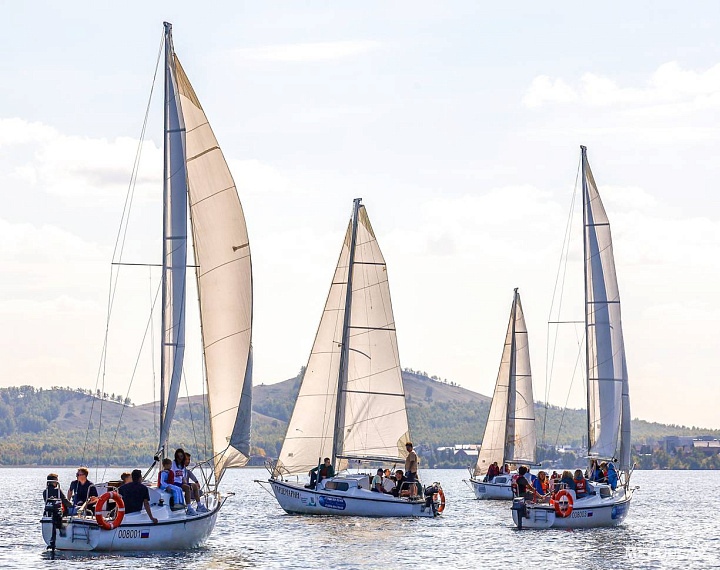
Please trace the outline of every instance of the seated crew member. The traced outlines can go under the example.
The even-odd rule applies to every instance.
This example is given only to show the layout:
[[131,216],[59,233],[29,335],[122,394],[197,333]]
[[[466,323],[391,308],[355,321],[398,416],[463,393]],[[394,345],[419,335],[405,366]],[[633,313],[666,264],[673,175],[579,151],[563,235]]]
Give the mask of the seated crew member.
[[170,495],[170,506],[172,510],[177,510],[184,509],[184,495],[181,487],[174,484],[174,473],[172,469],[172,461],[168,458],[162,459],[162,465],[163,469],[158,473],[158,488],[169,493]]
[[57,499],[61,502],[64,513],[68,514],[72,506],[72,505],[64,493],[59,486],[58,475],[54,473],[50,473],[47,477],[46,484],[46,488],[43,492],[43,500],[47,503],[48,499]]
[[142,482],[142,472],[138,469],[134,469],[131,474],[131,482],[123,485],[117,490],[122,497],[125,507],[125,514],[140,512],[143,507],[148,516],[153,523],[157,525],[158,521],[153,515],[150,507],[149,498],[149,493],[148,489]]
[[576,498],[582,498],[587,496],[587,486],[586,481],[581,470],[577,469],[574,473],[574,477],[573,479],[575,484]]
[[98,495],[97,490],[92,482],[88,480],[89,470],[85,467],[79,467],[76,473],[76,480],[71,483],[67,495],[68,500],[72,503],[73,508],[71,514],[76,514],[79,507],[88,502],[88,507],[91,511],[93,509],[92,505],[98,501]]
[[309,473],[310,477],[310,483],[305,487],[312,489],[316,487],[316,484],[323,480],[334,476],[334,469],[330,462],[330,458],[325,457],[323,465],[311,469]]
[[371,485],[371,491],[375,492],[384,493],[385,491],[383,485],[383,468],[378,468],[376,475],[373,477]]
[[186,478],[183,482],[191,487],[191,494],[194,498],[197,504],[197,512],[202,513],[208,512],[207,508],[200,500],[202,493],[200,485],[197,478],[190,467],[191,455],[189,452],[185,452],[185,466]]

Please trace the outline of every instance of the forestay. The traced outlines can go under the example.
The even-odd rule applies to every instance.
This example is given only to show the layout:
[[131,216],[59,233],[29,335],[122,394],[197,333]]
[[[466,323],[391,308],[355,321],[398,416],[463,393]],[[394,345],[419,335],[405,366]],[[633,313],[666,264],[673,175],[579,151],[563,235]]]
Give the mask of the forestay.
[[525,321],[519,294],[516,288],[514,296],[508,327],[495,389],[479,455],[474,471],[473,476],[478,477],[485,475],[492,462],[517,464],[521,463],[532,464],[536,463],[536,435],[528,337]]
[[[365,209],[358,200],[345,237],[326,303],[277,465],[276,474],[301,474],[316,466],[320,458],[342,456],[405,457],[405,444],[409,439],[405,398],[386,265]],[[340,407],[342,441],[334,441],[338,402]],[[341,373],[343,337],[347,338],[346,355],[346,374]],[[347,467],[347,459],[337,459],[335,469]],[[347,285],[349,279],[353,282],[349,296]],[[345,318],[346,305],[350,308],[349,319]]]

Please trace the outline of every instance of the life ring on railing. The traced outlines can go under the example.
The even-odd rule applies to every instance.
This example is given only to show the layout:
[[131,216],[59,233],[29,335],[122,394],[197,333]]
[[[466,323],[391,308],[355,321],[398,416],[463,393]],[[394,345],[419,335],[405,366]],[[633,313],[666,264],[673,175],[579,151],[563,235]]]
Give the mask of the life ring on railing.
[[553,500],[556,516],[563,518],[569,517],[573,510],[573,498],[570,492],[564,489],[557,492]]
[[[98,500],[95,506],[96,515],[95,515],[98,525],[105,530],[112,530],[118,527],[121,523],[124,517],[125,507],[122,497],[118,492],[113,491],[104,493]],[[103,509],[105,505],[111,498],[116,504],[116,515],[114,519],[107,521],[103,515]]]
[[444,492],[442,487],[438,487],[438,492],[433,494],[433,503],[439,503],[435,511],[436,514],[440,514],[444,511],[446,503]]

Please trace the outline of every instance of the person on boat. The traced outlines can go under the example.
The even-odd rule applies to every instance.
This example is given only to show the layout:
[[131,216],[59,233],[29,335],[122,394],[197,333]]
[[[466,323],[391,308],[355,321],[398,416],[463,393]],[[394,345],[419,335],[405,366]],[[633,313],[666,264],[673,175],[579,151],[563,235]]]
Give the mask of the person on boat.
[[120,477],[121,484],[129,483],[131,480],[131,473],[127,472],[123,472]]
[[608,481],[608,463],[604,461],[600,463],[599,468],[599,476],[597,480],[598,482],[603,483],[607,483]]
[[505,463],[503,468],[502,470],[502,474],[510,474],[511,471],[510,466],[508,463]]
[[[409,483],[418,482],[418,457],[416,453],[413,449],[413,444],[410,442],[406,442],[406,449],[408,453],[405,462],[405,478]],[[417,485],[410,486],[410,491],[413,496],[418,494]]]
[[586,480],[583,475],[582,470],[576,469],[574,473],[574,479],[576,495],[577,498],[582,498],[587,496],[587,485]]
[[593,459],[590,464],[588,476],[589,481],[600,482],[603,476],[602,471],[598,464],[597,460]]
[[561,489],[569,489],[576,490],[575,482],[573,478],[573,474],[568,470],[564,470],[562,476],[559,483]]
[[181,487],[185,496],[185,504],[190,506],[191,496],[191,486],[184,483],[187,477],[186,475],[185,460],[185,453],[182,448],[178,448],[175,452],[171,468],[172,468],[174,477],[174,485]]
[[492,482],[495,476],[499,475],[500,473],[500,469],[497,463],[498,462],[493,462],[488,468],[488,470],[485,479],[486,482]]
[[535,500],[542,502],[549,492],[549,481],[547,475],[545,471],[539,471],[538,475],[533,481],[532,485],[537,495]]
[[316,484],[325,479],[333,477],[335,475],[333,466],[332,466],[330,458],[326,457],[324,460],[323,465],[311,469],[309,473],[310,477],[310,483],[305,487],[313,489],[316,487]]
[[58,475],[54,473],[50,473],[47,477],[46,482],[46,488],[43,492],[43,499],[46,504],[49,499],[55,499],[61,502],[63,511],[66,513],[70,512],[72,505],[59,485]]
[[607,481],[613,491],[617,488],[618,482],[618,474],[614,464],[611,462],[607,464],[607,469],[606,473]]
[[533,493],[530,482],[526,476],[528,470],[526,466],[522,465],[518,469],[517,475],[513,476],[513,483],[517,488],[517,496],[525,498],[533,498]]
[[131,482],[125,484],[120,487],[118,491],[122,498],[125,506],[125,514],[140,512],[143,507],[153,524],[158,524],[158,519],[153,516],[150,505],[148,488],[142,482],[142,472],[138,469],[134,469],[131,474]]
[[71,483],[67,494],[67,498],[72,504],[72,510],[71,514],[77,514],[77,509],[87,502],[89,510],[92,510],[94,504],[98,499],[98,493],[93,483],[88,480],[89,470],[85,467],[79,467],[76,473],[76,480]]
[[201,502],[202,490],[197,478],[190,467],[191,459],[191,455],[189,452],[185,452],[185,462],[186,480],[183,482],[191,487],[191,494],[194,498],[197,504],[197,511],[202,513],[208,511],[207,507]]
[[375,476],[373,477],[371,485],[371,491],[375,492],[384,493],[385,491],[383,485],[383,476],[384,472],[382,468],[378,468]]
[[158,474],[158,488],[169,493],[170,495],[170,506],[172,510],[178,510],[186,508],[182,488],[174,484],[174,473],[172,469],[172,461],[168,458],[162,459],[162,469]]
[[390,469],[385,469],[384,474],[382,485],[385,493],[391,493],[395,487],[396,483],[394,479],[391,475]]
[[390,493],[395,497],[409,496],[410,492],[407,483],[407,479],[405,478],[403,470],[397,469],[395,475],[395,486]]

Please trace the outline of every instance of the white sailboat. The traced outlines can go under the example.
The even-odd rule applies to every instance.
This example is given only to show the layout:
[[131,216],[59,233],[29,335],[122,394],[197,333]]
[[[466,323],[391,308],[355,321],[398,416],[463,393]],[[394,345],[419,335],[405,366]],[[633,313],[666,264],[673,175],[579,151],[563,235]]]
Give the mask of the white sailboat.
[[588,459],[616,463],[619,479],[615,489],[610,484],[587,482],[587,497],[578,498],[574,490],[562,490],[548,503],[538,503],[520,498],[514,500],[512,510],[513,519],[518,528],[586,528],[615,526],[621,524],[627,515],[634,490],[630,485],[631,466],[631,424],[627,370],[621,320],[620,302],[609,222],[587,159],[586,147],[581,146],[584,241],[585,309],[585,340],[588,428]]
[[[252,324],[252,283],[250,249],[243,211],[234,182],[202,107],[174,51],[171,25],[165,22],[164,39],[165,43],[164,198],[163,227],[161,410],[158,458],[169,454],[168,442],[182,375],[185,341],[185,301],[188,236],[188,205],[194,249],[207,393],[206,402],[210,427],[212,451],[206,462],[202,512],[192,515],[184,510],[171,510],[169,493],[148,485],[152,512],[158,523],[154,525],[144,511],[123,514],[119,503],[112,512],[64,517],[47,511],[41,522],[44,540],[53,549],[116,551],[178,550],[196,547],[204,543],[214,528],[219,511],[227,498],[218,488],[226,468],[245,465],[249,454],[252,372],[251,328]],[[99,495],[112,492],[118,484],[102,483],[96,485]]]
[[[376,466],[402,464],[407,454],[406,443],[410,441],[405,399],[386,264],[364,206],[356,199],[326,303],[279,458],[271,468],[270,486],[281,507],[288,513],[357,516],[410,517],[433,517],[445,508],[438,483],[426,489],[427,496],[395,496],[371,491],[369,475],[347,473],[349,462],[367,462]],[[323,480],[312,488],[288,478],[306,474],[326,457],[330,458],[336,476]]]
[[487,476],[489,467],[494,463],[502,469],[505,464],[512,466],[536,464],[536,434],[528,335],[519,293],[515,288],[506,337],[494,393],[478,459],[470,479],[470,485],[478,499],[513,499],[511,474],[502,472],[491,479]]

